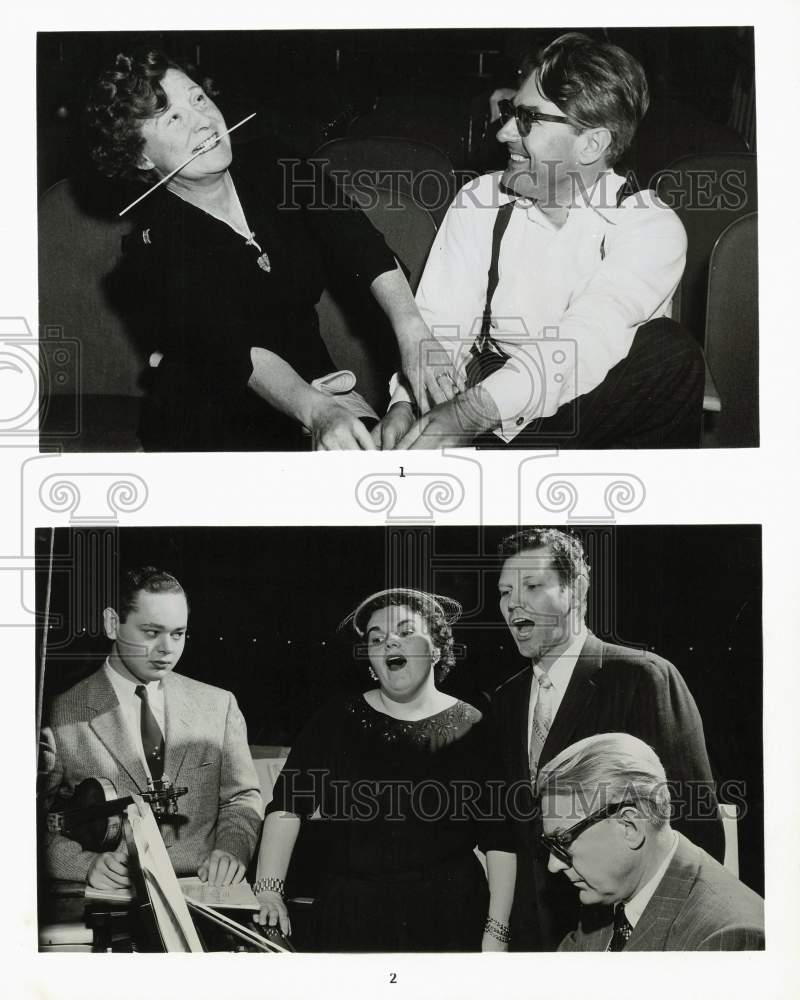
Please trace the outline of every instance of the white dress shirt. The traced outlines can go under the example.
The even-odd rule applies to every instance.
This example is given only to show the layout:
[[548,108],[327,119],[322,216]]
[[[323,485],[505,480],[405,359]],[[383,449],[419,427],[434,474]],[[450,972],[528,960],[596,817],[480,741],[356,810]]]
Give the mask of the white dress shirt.
[[[670,315],[672,298],[684,270],[687,238],[677,215],[647,191],[631,195],[616,208],[616,196],[625,179],[609,170],[587,191],[581,188],[563,226],[557,227],[528,199],[517,200],[500,246],[499,281],[492,301],[493,339],[511,358],[481,383],[496,404],[502,421],[495,433],[506,442],[512,440],[532,419],[551,416],[560,406],[598,387],[613,366],[628,355],[637,327],[652,319]],[[514,199],[499,189],[500,172],[471,180],[456,196],[433,243],[415,299],[427,326],[451,349],[460,389],[464,387],[464,369],[480,326],[485,303],[493,230],[498,207]],[[400,387],[393,395],[392,403],[409,398]]]
[[[132,740],[133,746],[137,749],[148,777],[152,777],[143,748],[141,736],[141,711],[142,701],[134,691],[141,682],[126,678],[111,666],[108,657],[103,668],[113,688],[121,707],[125,725]],[[163,733],[166,734],[166,722],[165,699],[163,685],[160,680],[154,680],[145,685],[151,710]]]
[[677,849],[679,841],[678,835],[673,830],[673,844],[667,855],[653,876],[629,901],[625,902],[625,916],[633,929],[641,917],[646,907],[664,876],[669,865]]
[[[581,653],[589,632],[584,623],[580,630],[568,647],[549,666],[547,670],[548,675],[553,685],[553,714],[552,719],[554,720],[565,694],[578,658]],[[539,678],[543,672],[542,667],[537,663],[533,668],[535,684],[532,681],[528,717],[528,744],[530,748],[534,712],[539,692]]]

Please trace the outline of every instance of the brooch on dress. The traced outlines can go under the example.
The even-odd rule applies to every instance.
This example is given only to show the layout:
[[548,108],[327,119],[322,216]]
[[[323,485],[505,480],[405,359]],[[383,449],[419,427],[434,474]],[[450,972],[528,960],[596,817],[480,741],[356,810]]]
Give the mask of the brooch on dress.
[[245,241],[247,245],[256,247],[258,250],[260,255],[257,257],[256,262],[261,269],[267,273],[271,273],[271,263],[268,254],[264,252],[255,238],[255,232],[250,232],[250,238]]

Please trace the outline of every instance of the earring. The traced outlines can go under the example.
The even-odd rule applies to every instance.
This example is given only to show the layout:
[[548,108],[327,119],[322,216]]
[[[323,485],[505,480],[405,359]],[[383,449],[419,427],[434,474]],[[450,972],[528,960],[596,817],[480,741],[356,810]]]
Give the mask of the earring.
[[369,668],[369,675],[372,680],[376,682],[378,681],[378,677],[377,675],[371,666]]
[[433,653],[432,666],[436,666],[441,658],[441,650],[435,646],[432,651]]

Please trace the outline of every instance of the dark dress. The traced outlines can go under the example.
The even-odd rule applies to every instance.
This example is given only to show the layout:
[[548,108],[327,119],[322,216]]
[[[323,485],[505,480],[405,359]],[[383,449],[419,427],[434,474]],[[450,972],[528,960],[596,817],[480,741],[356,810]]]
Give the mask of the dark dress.
[[146,392],[139,435],[147,450],[288,450],[304,447],[299,425],[272,408],[246,386],[252,370],[250,351],[254,345],[276,352],[307,381],[336,369],[321,339],[315,306],[324,288],[345,278],[367,289],[377,275],[395,269],[395,260],[381,236],[359,210],[346,207],[340,195],[318,177],[315,184],[287,186],[273,151],[260,144],[244,153],[237,149],[230,171],[247,220],[261,249],[248,243],[230,227],[163,188],[144,199],[138,211],[136,227],[123,241],[123,262],[110,281],[110,293],[127,316],[144,352],[161,351],[164,356],[158,368],[145,372]]
[[473,849],[512,851],[508,828],[499,815],[499,783],[493,782],[493,763],[498,758],[489,744],[488,728],[479,711],[463,701],[423,721],[399,721],[371,708],[360,694],[334,703],[316,714],[299,736],[278,779],[269,811],[288,811],[307,819],[317,808],[328,822],[331,839],[328,867],[315,903],[316,944],[322,951],[479,951],[488,907],[488,888],[484,870]]

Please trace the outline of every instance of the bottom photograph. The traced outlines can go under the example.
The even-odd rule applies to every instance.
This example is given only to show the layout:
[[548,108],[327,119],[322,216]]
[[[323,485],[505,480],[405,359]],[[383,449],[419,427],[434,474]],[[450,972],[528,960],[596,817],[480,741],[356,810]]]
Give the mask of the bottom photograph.
[[760,525],[536,526],[198,527],[36,529],[37,617],[36,699],[39,950],[47,952],[383,952],[760,950],[764,948],[764,865],[761,535]]

